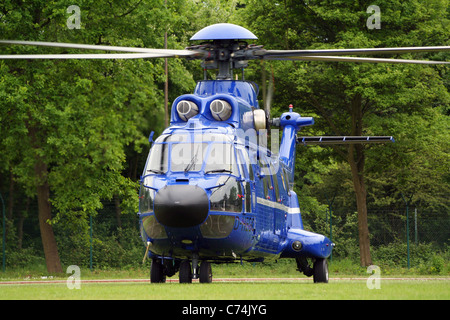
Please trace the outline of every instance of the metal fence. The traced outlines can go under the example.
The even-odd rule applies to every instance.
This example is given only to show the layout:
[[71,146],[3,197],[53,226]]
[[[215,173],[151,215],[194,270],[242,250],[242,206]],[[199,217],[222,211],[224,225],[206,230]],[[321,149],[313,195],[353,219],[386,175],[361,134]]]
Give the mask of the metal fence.
[[438,246],[448,245],[450,240],[450,219],[446,218],[439,214],[422,212],[418,213],[417,209],[413,209],[407,220],[405,212],[398,210],[386,212],[375,210],[369,213],[368,217],[369,223],[369,229],[371,232],[371,244],[375,246],[386,245],[395,242],[409,242],[411,244],[428,243],[432,243]]
[[[375,257],[391,264],[406,267],[416,266],[435,255],[442,256],[444,260],[448,262],[450,239],[450,220],[447,212],[427,212],[414,207],[406,212],[406,208],[400,209],[376,209],[368,210],[368,224],[371,252],[375,252]],[[359,256],[358,227],[356,210],[332,209],[328,208],[324,213],[308,214],[303,213],[304,224],[313,231],[327,235],[336,245],[330,259],[348,257],[358,260]],[[411,265],[413,260],[416,265]]]
[[[63,263],[87,266],[94,268],[101,266],[117,266],[132,261],[136,264],[141,264],[145,249],[139,237],[138,218],[136,214],[122,215],[118,216],[114,203],[106,203],[100,213],[88,222],[89,226],[83,235],[78,235],[72,230],[55,226],[55,233],[58,240],[58,246]],[[368,217],[371,247],[377,248],[394,244],[406,244],[408,247],[428,243],[433,250],[446,250],[450,242],[450,220],[447,213],[425,212],[412,207],[406,220],[406,209],[387,209],[369,210]],[[357,217],[355,210],[341,210],[337,209],[332,211],[330,220],[330,211],[317,215],[302,213],[304,221],[312,231],[324,234],[330,237],[337,243],[349,244],[356,248],[353,253],[357,253],[358,240]],[[30,206],[28,214],[22,223],[21,238],[22,249],[33,248],[32,252],[43,257],[36,206]],[[17,227],[18,221],[9,222],[13,228],[6,242],[2,241],[3,250],[2,255],[8,266],[8,253],[15,253],[17,246],[14,242],[19,240],[13,234],[18,232]]]

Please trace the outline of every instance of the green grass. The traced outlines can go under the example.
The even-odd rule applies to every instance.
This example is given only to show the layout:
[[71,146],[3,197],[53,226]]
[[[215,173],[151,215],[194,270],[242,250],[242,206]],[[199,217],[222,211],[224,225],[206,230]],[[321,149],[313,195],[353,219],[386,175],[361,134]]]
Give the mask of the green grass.
[[80,289],[70,289],[64,284],[1,285],[1,299],[28,300],[66,300],[117,299],[124,300],[128,299],[137,300],[269,300],[307,300],[312,299],[327,300],[331,299],[336,300],[346,299],[351,300],[429,300],[448,300],[450,296],[450,282],[443,280],[429,280],[425,281],[409,280],[381,280],[381,289],[368,289],[364,280],[348,281],[340,280],[335,282],[332,278],[328,284],[315,284],[311,281],[294,282],[284,281],[280,282],[222,283],[203,284],[197,283],[188,284],[170,283],[161,284],[139,283],[93,284],[82,284]]
[[[0,281],[28,280],[31,284],[19,285],[0,285],[0,300],[18,299],[23,300],[53,300],[57,299],[66,300],[74,299],[81,300],[106,299],[185,300],[282,300],[329,299],[338,300],[342,299],[357,300],[425,300],[429,299],[446,300],[450,299],[450,275],[446,272],[433,275],[421,275],[414,269],[381,267],[381,289],[368,289],[366,282],[370,275],[366,269],[346,260],[330,263],[330,282],[326,284],[314,284],[312,278],[307,278],[296,270],[295,262],[283,260],[277,263],[257,264],[252,263],[221,265],[213,265],[214,278],[238,278],[242,277],[259,278],[285,278],[287,280],[267,282],[236,282],[204,284],[197,283],[187,284],[172,283],[152,284],[148,282],[130,283],[82,283],[81,289],[68,289],[65,282],[70,274],[48,275],[43,266],[37,266],[31,269],[22,269],[8,270],[4,273],[0,272]],[[81,270],[81,280],[120,279],[149,279],[149,265],[139,268],[126,268],[119,270]],[[49,280],[51,276],[55,280],[63,280],[62,284],[33,284],[33,280]],[[420,278],[424,280],[400,280],[382,279],[387,278]],[[342,278],[356,278],[360,280],[342,280]],[[295,280],[291,278],[301,278],[302,280]],[[178,279],[177,274],[173,278]]]
[[[253,263],[245,262],[241,265],[240,263],[213,265],[213,273],[215,278],[228,277],[275,277],[294,278],[305,277],[297,271],[297,267],[294,259],[281,259],[277,262],[265,263]],[[149,279],[150,262],[147,260],[146,265],[139,267],[126,267],[119,269],[109,269],[107,270],[95,269],[91,272],[88,268],[82,268],[81,273],[82,279]],[[7,268],[5,272],[0,272],[0,281],[7,280],[39,279],[42,277],[47,277],[52,276],[59,279],[66,279],[69,275],[64,273],[53,275],[47,273],[45,265],[35,265],[27,268]],[[424,272],[418,268],[408,268],[386,266],[380,265],[382,277],[450,277],[450,270],[447,264],[440,272]],[[330,277],[368,277],[367,268],[360,267],[358,263],[347,259],[342,259],[337,261],[329,262],[329,269]]]

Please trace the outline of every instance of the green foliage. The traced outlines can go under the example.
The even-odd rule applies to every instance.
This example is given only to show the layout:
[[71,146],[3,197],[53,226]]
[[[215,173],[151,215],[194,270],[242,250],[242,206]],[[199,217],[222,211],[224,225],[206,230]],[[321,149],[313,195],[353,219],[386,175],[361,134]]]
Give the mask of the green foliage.
[[[441,251],[435,251],[431,244],[410,245],[410,263],[415,269],[417,273],[425,275],[435,275],[439,274],[443,275],[448,274],[448,270],[449,252],[448,247]],[[378,265],[383,268],[397,268],[400,266],[407,267],[407,247],[406,243],[392,243],[385,246],[381,246],[374,250],[374,264]]]
[[368,180],[373,187],[370,191],[374,206],[398,206],[403,205],[401,194],[412,197],[410,204],[427,211],[448,213],[450,206],[448,194],[450,194],[449,173],[450,159],[449,154],[450,144],[447,138],[450,121],[449,117],[441,113],[439,108],[428,108],[420,113],[406,114],[396,114],[383,121],[373,121],[375,125],[392,133],[396,140],[396,144],[386,146],[385,153],[389,158],[389,163],[382,162],[380,157],[384,155],[374,150],[369,150],[370,156],[368,163]]

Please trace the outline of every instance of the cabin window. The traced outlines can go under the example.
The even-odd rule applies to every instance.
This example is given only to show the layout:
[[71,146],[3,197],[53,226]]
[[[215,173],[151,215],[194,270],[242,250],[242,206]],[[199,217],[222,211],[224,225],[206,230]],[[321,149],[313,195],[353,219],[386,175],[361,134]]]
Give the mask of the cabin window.
[[271,180],[269,166],[265,160],[261,159],[259,161],[260,167],[260,171],[263,176],[263,182],[264,198],[270,200],[274,200],[273,198],[273,194],[271,190],[273,189],[272,182]]
[[249,171],[249,177],[250,181],[254,181],[254,177],[253,168],[251,163],[248,163],[247,167]]
[[278,202],[280,200],[280,196],[278,183],[277,176],[275,173],[274,175],[272,175],[273,182],[275,194],[275,199],[273,200]]
[[269,200],[273,200],[271,196],[272,194],[270,190],[271,187],[270,176],[264,176],[263,180],[264,190],[264,198]]
[[285,192],[289,193],[290,189],[289,180],[288,174],[285,168],[283,168],[282,171],[281,175],[282,183],[282,187],[283,187]]
[[244,188],[245,204],[245,212],[251,212],[251,187],[249,181],[248,183],[249,178],[247,169],[245,169],[246,165],[250,163],[248,162],[246,163],[244,159],[245,159],[243,154],[245,153],[245,150],[237,149],[238,158],[241,170],[241,177],[246,179],[242,182]]
[[291,183],[289,179],[289,173],[284,169],[283,169],[285,180],[286,185],[286,189],[289,193],[290,190],[293,190],[293,184],[294,186],[293,182]]
[[250,183],[246,181],[242,184],[244,184],[245,194],[245,212],[250,213],[251,211],[251,192]]
[[[255,153],[248,153],[250,152],[248,148],[241,150],[241,154],[243,157],[244,164],[247,170],[248,175],[248,179],[251,181],[254,181],[254,174],[253,165],[257,163],[256,157]],[[251,160],[250,158],[251,156]]]

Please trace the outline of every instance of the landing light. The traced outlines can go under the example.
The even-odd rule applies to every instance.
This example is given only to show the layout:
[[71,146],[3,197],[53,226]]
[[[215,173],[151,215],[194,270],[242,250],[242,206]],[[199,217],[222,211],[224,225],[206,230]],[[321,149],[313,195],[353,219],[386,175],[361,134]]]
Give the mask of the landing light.
[[298,241],[294,241],[292,244],[292,249],[297,252],[300,251],[301,251],[302,247],[302,243],[301,242],[297,240]]

